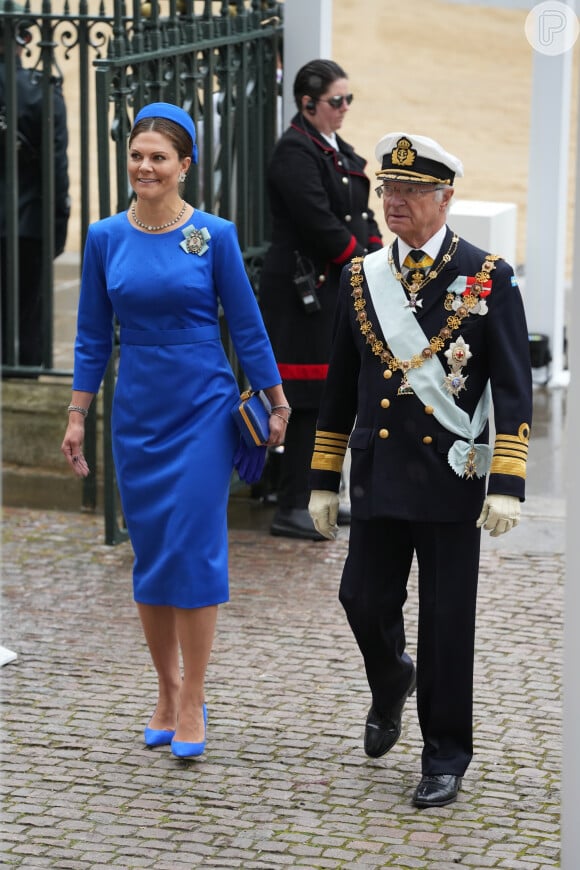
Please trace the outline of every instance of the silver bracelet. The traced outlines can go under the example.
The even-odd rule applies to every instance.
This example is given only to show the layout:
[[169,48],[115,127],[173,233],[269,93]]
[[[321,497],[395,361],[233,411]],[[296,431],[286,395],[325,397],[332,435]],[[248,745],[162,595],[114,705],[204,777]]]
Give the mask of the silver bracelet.
[[67,413],[68,412],[74,411],[80,413],[83,417],[87,417],[88,413],[88,409],[84,408],[83,407],[78,405],[70,404],[67,409]]
[[281,404],[279,405],[273,405],[271,406],[271,410],[272,412],[278,410],[286,410],[289,412],[289,416],[290,416],[292,412],[292,408],[288,405]]

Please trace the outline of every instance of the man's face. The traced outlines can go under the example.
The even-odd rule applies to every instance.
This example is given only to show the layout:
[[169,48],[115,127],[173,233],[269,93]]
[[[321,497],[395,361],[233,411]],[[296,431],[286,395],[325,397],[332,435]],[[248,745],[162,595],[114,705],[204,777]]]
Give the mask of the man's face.
[[408,244],[415,248],[419,248],[445,224],[447,205],[453,194],[453,189],[449,188],[437,189],[436,185],[389,181],[385,181],[382,186],[382,193],[385,221],[390,230]]

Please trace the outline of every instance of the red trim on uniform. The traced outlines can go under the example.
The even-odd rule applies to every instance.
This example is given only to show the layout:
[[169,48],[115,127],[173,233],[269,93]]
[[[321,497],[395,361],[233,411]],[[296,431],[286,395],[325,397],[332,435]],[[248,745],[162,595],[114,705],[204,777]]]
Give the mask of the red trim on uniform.
[[328,364],[286,364],[278,363],[279,372],[283,380],[325,380],[328,372]]
[[353,234],[349,243],[342,253],[332,261],[338,264],[343,263],[351,258],[354,251],[357,245],[357,241],[355,236]]
[[370,236],[368,240],[368,244],[373,244],[383,246],[383,242],[381,237],[375,236]]

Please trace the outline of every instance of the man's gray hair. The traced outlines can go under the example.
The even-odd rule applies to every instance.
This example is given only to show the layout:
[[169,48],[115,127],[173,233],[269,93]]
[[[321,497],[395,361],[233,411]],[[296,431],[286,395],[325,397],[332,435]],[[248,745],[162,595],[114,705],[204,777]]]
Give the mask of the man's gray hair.
[[[448,185],[441,185],[436,188],[435,193],[435,200],[439,202],[443,201],[443,194],[445,190],[452,190],[453,188]],[[446,212],[448,212],[450,207],[451,197],[446,204]]]

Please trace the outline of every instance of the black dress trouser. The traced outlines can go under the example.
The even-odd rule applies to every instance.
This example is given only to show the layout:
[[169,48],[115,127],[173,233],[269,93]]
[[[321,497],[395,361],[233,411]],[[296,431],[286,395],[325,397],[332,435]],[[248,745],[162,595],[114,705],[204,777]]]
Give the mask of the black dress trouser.
[[473,756],[472,708],[475,619],[481,533],[473,520],[466,523],[429,523],[380,518],[363,521],[351,518],[349,551],[343,572],[339,596],[363,657],[374,706],[381,712],[387,712],[408,688],[411,671],[409,661],[403,654],[406,644],[403,609],[407,596],[407,583],[414,555],[418,564],[419,612],[417,654],[417,709],[424,745],[422,756],[422,773],[463,775]]
[[278,492],[278,506],[283,509],[291,509],[295,508],[304,509],[308,507],[310,492],[310,470],[315,438],[318,409],[299,409],[293,409],[287,429],[284,444],[284,451],[281,458]]

